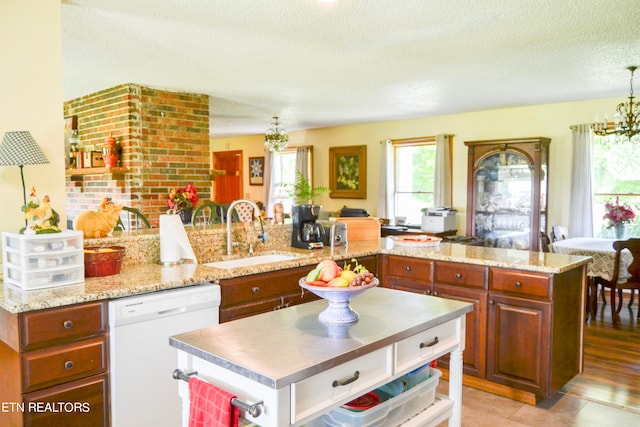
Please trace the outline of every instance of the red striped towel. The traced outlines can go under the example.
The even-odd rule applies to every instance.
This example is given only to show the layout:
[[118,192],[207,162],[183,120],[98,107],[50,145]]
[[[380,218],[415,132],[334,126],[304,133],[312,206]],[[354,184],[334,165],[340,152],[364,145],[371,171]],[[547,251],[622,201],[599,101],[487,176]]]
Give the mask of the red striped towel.
[[238,427],[239,419],[239,409],[231,404],[231,400],[237,396],[195,377],[191,377],[189,381],[190,408],[189,421],[189,427]]

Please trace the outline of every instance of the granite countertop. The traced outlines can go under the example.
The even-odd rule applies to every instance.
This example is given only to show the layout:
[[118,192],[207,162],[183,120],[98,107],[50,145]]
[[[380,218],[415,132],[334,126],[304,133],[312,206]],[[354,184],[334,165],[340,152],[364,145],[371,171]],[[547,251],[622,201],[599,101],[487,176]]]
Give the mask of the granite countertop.
[[[294,306],[286,310],[274,311],[170,337],[170,345],[275,389],[279,389],[340,364],[461,316],[474,308],[468,303],[416,294],[400,292],[382,288],[372,288],[352,300],[350,304],[360,317],[360,321],[344,325],[330,325],[318,321],[318,313],[327,306],[327,301],[321,300]],[[405,312],[411,312],[412,316],[405,316]]]
[[[498,249],[445,243],[441,243],[438,247],[424,248],[416,248],[396,246],[391,238],[387,237],[378,240],[349,242],[348,247],[338,247],[333,251],[329,248],[318,250],[306,250],[289,247],[254,253],[258,255],[269,253],[293,253],[300,256],[292,260],[229,270],[216,269],[199,264],[184,264],[166,267],[156,263],[144,263],[132,265],[124,265],[120,273],[112,276],[85,279],[84,283],[40,290],[23,290],[17,287],[0,284],[0,308],[15,313],[68,305],[84,302],[110,299],[204,283],[214,282],[223,279],[307,265],[313,265],[324,259],[333,259],[337,260],[379,254],[392,254],[438,260],[484,265],[552,274],[567,271],[590,261],[590,257],[506,249]],[[208,262],[217,260],[208,258]]]

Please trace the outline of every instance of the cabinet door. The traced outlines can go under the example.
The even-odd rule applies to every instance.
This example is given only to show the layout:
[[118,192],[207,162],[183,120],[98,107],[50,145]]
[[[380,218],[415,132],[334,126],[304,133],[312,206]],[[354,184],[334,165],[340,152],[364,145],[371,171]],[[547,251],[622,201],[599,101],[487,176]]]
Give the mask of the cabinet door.
[[548,394],[550,369],[549,365],[550,355],[550,303],[529,300],[490,293],[489,302],[488,330],[493,332],[488,334],[487,353],[487,379],[494,382],[511,386],[543,396]]
[[[463,358],[463,369],[465,374],[472,375],[477,377],[484,378],[486,370],[486,350],[487,328],[487,292],[452,286],[444,285],[436,283],[434,286],[434,296],[466,302],[473,304],[474,309],[466,314],[465,348]],[[439,360],[445,368],[448,368],[448,354]]]
[[24,395],[25,410],[24,415],[24,427],[43,427],[47,426],[66,427],[91,426],[92,427],[109,426],[108,375],[105,374],[91,377]]

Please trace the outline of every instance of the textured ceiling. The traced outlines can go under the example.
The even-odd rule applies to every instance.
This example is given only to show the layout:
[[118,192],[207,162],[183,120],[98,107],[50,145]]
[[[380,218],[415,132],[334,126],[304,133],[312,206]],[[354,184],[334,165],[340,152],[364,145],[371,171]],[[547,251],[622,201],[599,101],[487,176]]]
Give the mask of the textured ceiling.
[[123,83],[136,83],[170,90],[208,94],[211,98],[211,131],[212,137],[264,133],[274,114],[280,115],[284,126],[290,130],[474,111],[495,108],[629,95],[629,65],[640,65],[640,8],[637,0],[340,0],[329,4],[311,0],[62,0],[64,99],[68,100]]

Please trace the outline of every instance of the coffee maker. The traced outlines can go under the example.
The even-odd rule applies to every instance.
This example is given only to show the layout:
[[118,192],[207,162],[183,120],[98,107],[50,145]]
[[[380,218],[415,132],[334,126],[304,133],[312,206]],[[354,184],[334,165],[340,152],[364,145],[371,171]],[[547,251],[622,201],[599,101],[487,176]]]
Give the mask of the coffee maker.
[[320,205],[302,204],[304,205],[294,205],[292,208],[292,240],[291,245],[294,247],[308,249],[320,249],[324,247],[323,243],[325,230],[323,226],[317,222],[322,206]]

